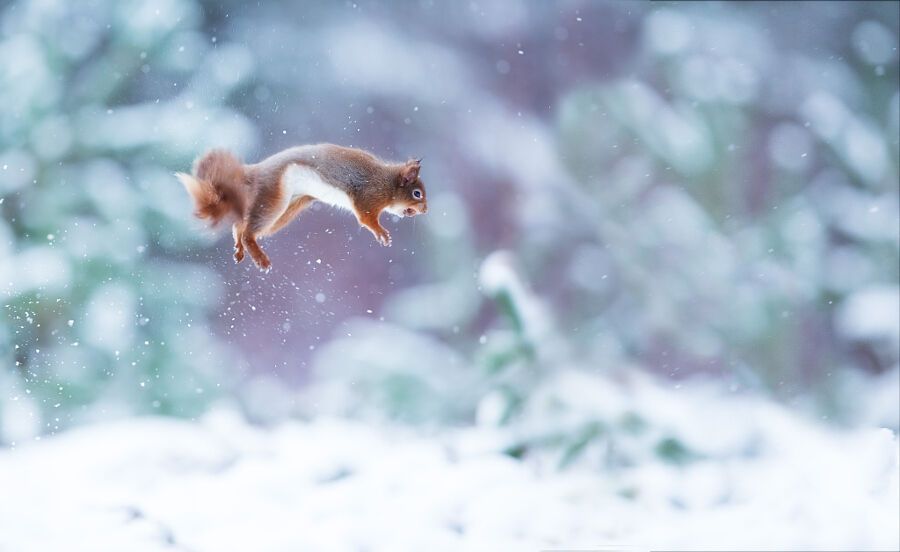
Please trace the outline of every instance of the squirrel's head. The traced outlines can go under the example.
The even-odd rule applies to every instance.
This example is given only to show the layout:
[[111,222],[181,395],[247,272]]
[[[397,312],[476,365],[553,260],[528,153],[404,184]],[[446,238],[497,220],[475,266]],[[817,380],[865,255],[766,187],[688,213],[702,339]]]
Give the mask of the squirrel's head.
[[427,213],[427,203],[425,187],[421,179],[419,178],[421,159],[408,160],[399,170],[391,211],[399,215],[409,217]]

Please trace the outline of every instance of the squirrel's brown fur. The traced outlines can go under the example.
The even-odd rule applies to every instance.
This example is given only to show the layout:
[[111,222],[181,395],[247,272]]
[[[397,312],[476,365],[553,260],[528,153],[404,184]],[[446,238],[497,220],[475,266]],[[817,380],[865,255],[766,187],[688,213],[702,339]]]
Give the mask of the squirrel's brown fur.
[[[180,172],[176,174],[194,200],[196,217],[209,220],[214,226],[225,220],[232,220],[235,243],[234,259],[240,263],[246,250],[261,269],[268,270],[272,263],[256,242],[258,238],[273,234],[285,226],[312,202],[319,200],[350,208],[360,224],[370,230],[380,243],[390,246],[390,234],[380,225],[379,216],[386,209],[403,216],[413,216],[428,211],[424,185],[419,178],[420,160],[411,160],[401,164],[385,162],[366,151],[327,144],[289,148],[256,164],[244,165],[228,151],[213,150],[200,157],[194,164],[192,176]],[[291,167],[313,172],[289,173]]]
[[222,150],[212,150],[195,161],[192,172],[194,176],[178,173],[176,175],[194,199],[195,203],[195,214],[198,218],[210,220],[212,226],[216,226],[229,215],[237,219],[243,219],[247,196],[246,179],[242,163],[229,152]]

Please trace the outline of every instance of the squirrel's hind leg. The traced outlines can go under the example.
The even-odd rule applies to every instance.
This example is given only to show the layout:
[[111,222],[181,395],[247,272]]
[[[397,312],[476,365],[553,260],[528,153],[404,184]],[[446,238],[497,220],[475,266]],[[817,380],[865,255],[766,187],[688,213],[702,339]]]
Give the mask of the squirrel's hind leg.
[[247,250],[253,260],[260,269],[267,272],[271,269],[271,262],[269,258],[256,241],[256,236],[255,236],[249,232],[244,232],[242,237],[243,241],[243,245]]
[[276,233],[288,224],[306,208],[316,200],[311,196],[306,195],[293,197],[286,209],[275,222],[265,230],[265,235],[271,235]]
[[258,267],[265,272],[272,268],[270,260],[257,243],[257,239],[265,236],[270,228],[288,208],[290,195],[280,181],[274,185],[259,190],[250,209],[241,234],[242,244]]
[[232,229],[234,241],[234,258],[236,263],[240,263],[243,259],[245,254],[243,242],[244,222],[235,222]]

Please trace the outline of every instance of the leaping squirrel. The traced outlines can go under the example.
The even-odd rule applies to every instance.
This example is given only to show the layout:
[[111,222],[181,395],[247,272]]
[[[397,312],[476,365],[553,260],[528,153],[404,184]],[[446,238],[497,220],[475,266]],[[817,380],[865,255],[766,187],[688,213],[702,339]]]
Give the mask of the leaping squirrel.
[[271,267],[270,259],[258,244],[257,239],[277,233],[315,200],[349,210],[354,213],[360,225],[370,230],[378,242],[385,246],[392,244],[390,234],[378,221],[382,211],[405,217],[427,213],[427,204],[424,185],[419,176],[421,160],[411,160],[401,164],[386,162],[363,150],[327,144],[292,147],[275,154],[256,164],[243,164],[229,151],[212,149],[194,162],[192,174],[176,173],[177,177],[194,199],[197,218],[209,219],[214,227],[224,220],[233,221],[234,260],[241,263],[246,250],[261,270],[268,271]]

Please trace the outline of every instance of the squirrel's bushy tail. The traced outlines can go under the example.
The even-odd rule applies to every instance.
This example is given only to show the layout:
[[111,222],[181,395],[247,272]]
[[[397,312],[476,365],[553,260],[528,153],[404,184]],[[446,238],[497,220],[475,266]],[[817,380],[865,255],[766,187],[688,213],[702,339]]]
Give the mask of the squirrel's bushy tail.
[[195,202],[195,214],[198,218],[210,220],[212,226],[216,226],[225,219],[243,219],[249,189],[243,165],[233,154],[224,150],[211,150],[194,162],[193,175],[176,172],[176,176],[185,187]]

